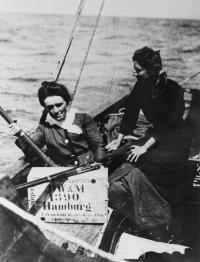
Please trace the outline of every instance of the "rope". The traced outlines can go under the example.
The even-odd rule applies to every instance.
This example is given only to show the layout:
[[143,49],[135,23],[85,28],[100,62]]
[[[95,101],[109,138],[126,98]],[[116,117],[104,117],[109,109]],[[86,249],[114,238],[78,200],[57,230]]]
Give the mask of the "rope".
[[62,62],[59,69],[56,77],[55,82],[57,82],[61,73],[63,67],[65,63],[66,58],[71,46],[73,39],[73,35],[78,21],[82,12],[86,0],[81,0],[78,8],[76,14],[74,25],[72,28],[70,35],[68,39],[68,42],[64,57],[63,58]]
[[[112,59],[113,65],[112,76],[109,82],[109,87],[107,91],[107,101],[111,100],[110,99],[111,90],[113,86],[114,82],[115,69],[116,53],[116,45],[114,40],[114,45],[112,46],[113,50],[113,55]],[[114,16],[113,19],[113,34],[115,38],[116,35],[116,16]]]
[[115,256],[111,254],[94,247],[82,240],[76,237],[72,236],[71,236],[65,232],[55,228],[50,225],[46,223],[45,223],[36,217],[26,212],[13,203],[2,197],[0,197],[0,205],[14,213],[22,218],[27,221],[33,224],[39,228],[42,231],[46,230],[58,236],[66,241],[68,241],[74,243],[91,252],[105,259],[109,260],[113,262],[124,262],[124,260],[120,259]]
[[77,91],[78,86],[81,78],[84,67],[88,56],[91,45],[96,31],[96,27],[97,28],[100,17],[104,4],[105,0],[103,0],[101,5],[99,13],[97,17],[96,23],[93,30],[89,43],[88,47],[86,51],[86,52],[82,65],[79,75],[77,79],[76,84],[74,89],[73,98],[74,98]]
[[[103,101],[105,101],[109,102],[109,96],[111,89],[113,85],[114,79],[114,70],[106,70],[107,73],[105,87],[103,91]],[[107,46],[105,48],[107,53],[109,51],[111,53],[110,49],[109,38],[110,38],[116,35],[114,31],[115,27],[115,23],[116,17],[114,16],[112,20],[112,32],[107,30],[107,41],[106,42]],[[107,67],[111,65],[112,62],[112,68],[114,68],[114,65],[113,60],[114,62],[113,56],[115,59],[115,55],[112,55],[112,58],[111,63],[108,58],[105,60],[106,64],[105,63],[105,68],[109,68]],[[115,54],[115,46],[114,49],[112,44],[111,50],[114,50],[113,54],[114,52]],[[110,34],[108,34],[109,31]]]
[[190,80],[194,78],[198,75],[200,74],[200,71],[196,73],[186,79],[179,83],[179,85],[185,84],[186,83]]

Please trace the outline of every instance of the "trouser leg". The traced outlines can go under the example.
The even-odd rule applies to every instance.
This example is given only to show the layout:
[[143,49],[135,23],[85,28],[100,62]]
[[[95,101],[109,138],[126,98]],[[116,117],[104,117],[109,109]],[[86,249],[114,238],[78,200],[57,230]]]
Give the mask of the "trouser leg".
[[130,219],[142,227],[149,227],[160,224],[166,224],[170,223],[171,215],[171,209],[167,201],[162,197],[143,173],[137,168],[133,167],[124,177],[116,181],[111,182],[109,190],[109,194],[110,206],[113,208],[117,208],[122,214]]
[[114,209],[118,209],[122,215],[131,219],[134,217],[133,212],[133,203],[131,195],[127,184],[126,179],[122,178],[122,179],[112,182],[110,185],[108,193],[109,201],[109,206]]

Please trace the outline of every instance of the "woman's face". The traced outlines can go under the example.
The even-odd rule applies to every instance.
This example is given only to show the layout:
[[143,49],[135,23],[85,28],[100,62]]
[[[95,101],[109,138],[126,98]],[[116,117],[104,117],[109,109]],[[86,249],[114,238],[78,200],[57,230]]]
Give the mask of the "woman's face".
[[146,78],[150,77],[150,73],[145,69],[141,67],[137,61],[134,61],[134,69],[135,71],[133,75],[136,76],[137,79],[148,79]]
[[62,121],[65,120],[67,111],[67,104],[65,100],[60,96],[48,96],[44,101],[45,108],[48,112],[52,118],[58,121]]

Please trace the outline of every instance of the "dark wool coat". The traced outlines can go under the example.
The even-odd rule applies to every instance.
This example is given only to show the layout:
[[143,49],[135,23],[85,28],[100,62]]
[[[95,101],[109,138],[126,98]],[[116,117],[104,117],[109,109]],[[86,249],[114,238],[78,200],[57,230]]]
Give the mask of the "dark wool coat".
[[184,107],[183,90],[176,82],[170,79],[166,79],[165,76],[161,76],[158,83],[155,83],[155,79],[140,81],[137,82],[127,101],[124,115],[121,126],[120,131],[123,135],[131,134],[136,126],[139,115],[140,110],[142,110],[147,120],[153,125],[153,129],[151,130],[151,134],[154,138],[158,140],[165,134],[169,131],[173,131],[175,127],[181,126],[184,111]]
[[[164,198],[172,202],[178,202],[187,196],[186,187],[188,190],[192,183],[192,174],[187,166],[187,160],[190,154],[191,138],[190,130],[186,126],[183,120],[184,108],[183,90],[175,81],[168,79],[164,76],[161,76],[158,80],[152,79],[149,81],[138,81],[135,86],[127,102],[125,113],[121,125],[120,132],[125,135],[132,134],[137,122],[140,110],[142,109],[145,117],[152,125],[147,131],[145,137],[134,143],[142,145],[151,137],[155,137],[156,144],[149,149],[144,155],[140,156],[138,162],[132,164],[141,170],[158,190]],[[121,173],[118,169],[118,175],[113,174],[112,177],[118,179],[128,173],[124,169]]]
[[[104,145],[102,137],[98,128],[95,122],[88,114],[84,113],[76,113],[75,115],[74,124],[78,126],[82,130],[81,134],[69,132],[66,130],[56,125],[51,125],[47,122],[43,121],[43,122],[39,124],[32,138],[35,143],[41,148],[46,145],[47,149],[47,154],[53,161],[59,165],[64,166],[69,164],[73,164],[75,159],[78,159],[80,165],[86,163],[88,158],[91,160],[97,160],[103,156],[104,152]],[[75,154],[76,158],[73,157]]]

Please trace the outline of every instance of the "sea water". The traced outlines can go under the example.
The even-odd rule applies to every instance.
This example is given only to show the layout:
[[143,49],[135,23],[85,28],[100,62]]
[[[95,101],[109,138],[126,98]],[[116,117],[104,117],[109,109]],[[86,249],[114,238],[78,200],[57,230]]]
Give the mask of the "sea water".
[[[200,70],[200,43],[199,39],[200,31],[200,20],[185,20],[165,19],[110,17],[101,17],[78,87],[74,100],[73,106],[88,113],[104,103],[121,97],[125,94],[129,93],[135,81],[133,75],[132,55],[135,50],[144,46],[148,46],[160,50],[163,61],[163,67],[167,72],[169,77],[180,82]],[[46,15],[24,14],[0,14],[0,106],[6,110],[25,130],[32,130],[36,127],[43,108],[38,104],[37,91],[42,81],[55,79],[67,45],[69,36],[75,17],[71,15]],[[81,18],[74,36],[73,41],[63,69],[59,81],[67,86],[73,94],[94,26],[96,17],[92,16],[85,16]],[[7,123],[0,116],[0,173],[6,172],[9,166],[21,156],[22,152],[15,146],[13,137],[9,135]],[[200,76],[198,76],[182,86],[185,88],[199,88]]]

